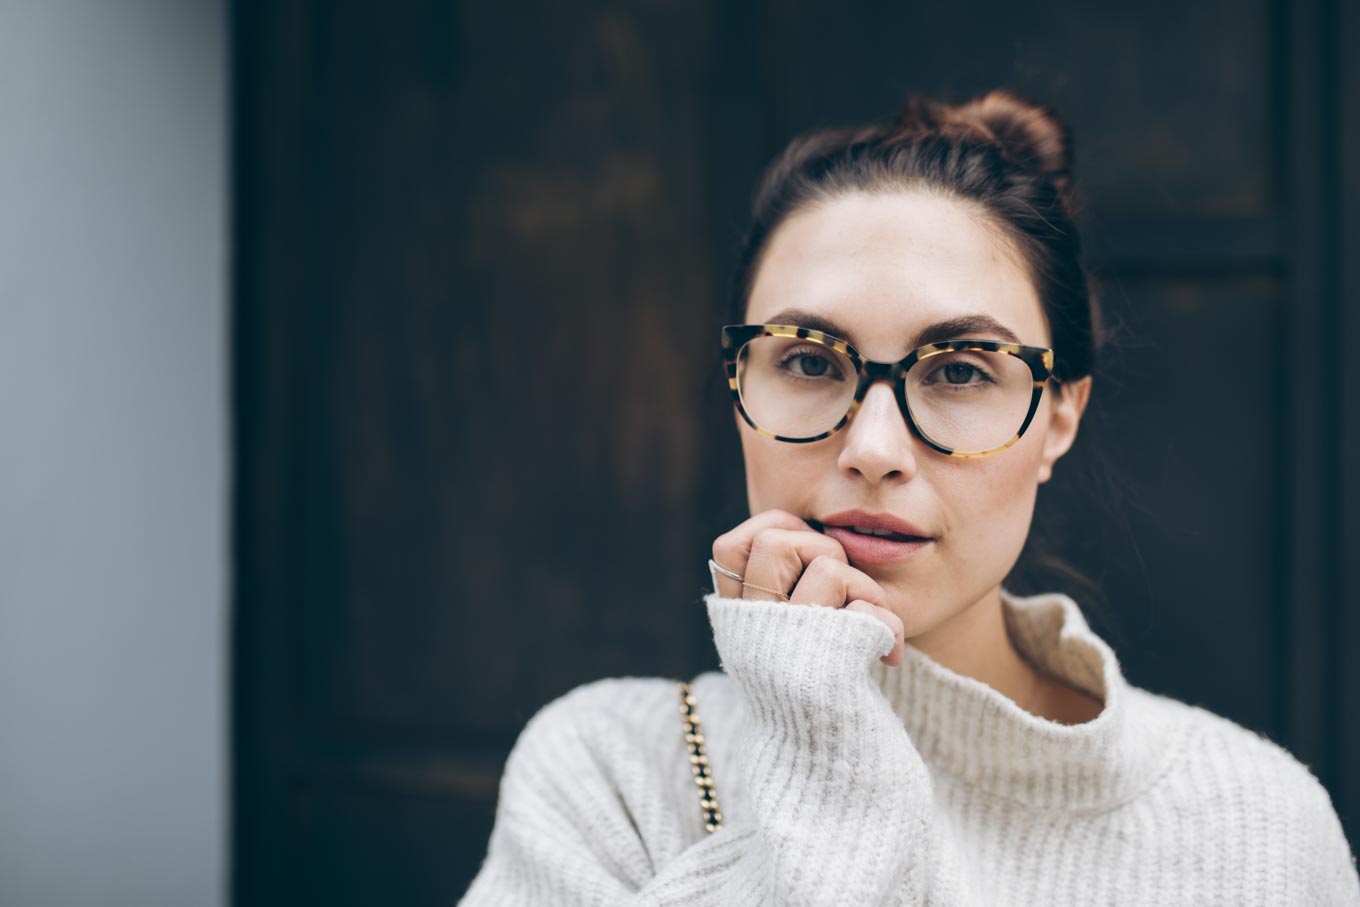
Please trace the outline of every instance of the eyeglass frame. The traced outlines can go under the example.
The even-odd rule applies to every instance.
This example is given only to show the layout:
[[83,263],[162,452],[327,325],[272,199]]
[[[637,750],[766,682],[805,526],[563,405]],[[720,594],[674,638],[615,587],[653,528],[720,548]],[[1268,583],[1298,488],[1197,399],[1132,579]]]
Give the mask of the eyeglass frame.
[[[1030,425],[1037,411],[1044,387],[1048,381],[1060,382],[1054,374],[1054,352],[1051,348],[980,339],[958,339],[922,345],[897,362],[871,360],[861,355],[849,342],[816,329],[786,324],[737,324],[722,327],[722,347],[729,388],[737,410],[747,424],[760,435],[787,443],[810,443],[829,437],[848,424],[861,406],[870,386],[877,380],[888,380],[892,385],[899,408],[911,432],[934,451],[956,458],[977,458],[1001,452],[1017,442]],[[1029,367],[1033,380],[1033,388],[1028,411],[1022,424],[1014,436],[1002,445],[984,451],[962,452],[949,449],[929,438],[916,423],[906,399],[906,373],[919,362],[941,353],[972,350],[1005,353],[1017,357]],[[858,384],[846,412],[834,427],[817,435],[805,438],[781,436],[759,426],[747,412],[742,401],[737,376],[738,360],[742,349],[751,341],[764,336],[804,339],[830,348],[847,356],[856,369]]]

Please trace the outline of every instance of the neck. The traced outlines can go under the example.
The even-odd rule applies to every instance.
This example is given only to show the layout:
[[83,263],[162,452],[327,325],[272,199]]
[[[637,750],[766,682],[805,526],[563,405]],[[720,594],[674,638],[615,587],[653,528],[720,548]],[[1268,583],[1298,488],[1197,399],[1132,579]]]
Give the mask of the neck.
[[1099,711],[1100,703],[1043,674],[1020,655],[1007,632],[998,585],[975,603],[934,628],[910,639],[910,643],[943,667],[986,684],[1032,714],[1066,723],[1077,723],[1094,717]]

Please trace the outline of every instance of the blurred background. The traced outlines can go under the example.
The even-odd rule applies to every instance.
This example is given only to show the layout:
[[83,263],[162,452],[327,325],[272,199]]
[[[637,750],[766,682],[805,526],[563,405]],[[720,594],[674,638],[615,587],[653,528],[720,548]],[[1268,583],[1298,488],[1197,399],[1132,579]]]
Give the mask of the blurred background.
[[[689,676],[717,665],[702,604],[711,538],[746,517],[740,457],[719,371],[717,334],[752,188],[761,168],[797,131],[887,116],[910,91],[953,102],[1005,85],[1051,105],[1073,125],[1090,260],[1120,343],[1101,371],[1082,439],[1042,493],[1037,523],[1100,591],[1072,590],[1135,684],[1210,708],[1288,747],[1325,782],[1356,849],[1360,834],[1360,582],[1346,555],[1360,550],[1360,493],[1350,476],[1360,429],[1360,369],[1348,349],[1360,318],[1360,60],[1360,6],[1335,0],[1099,5],[658,2],[549,4],[0,0],[0,370],[0,558],[0,905],[452,904],[485,855],[503,759],[530,715],[575,685],[607,675]],[[1017,587],[1063,588],[1062,579],[1017,577]]]

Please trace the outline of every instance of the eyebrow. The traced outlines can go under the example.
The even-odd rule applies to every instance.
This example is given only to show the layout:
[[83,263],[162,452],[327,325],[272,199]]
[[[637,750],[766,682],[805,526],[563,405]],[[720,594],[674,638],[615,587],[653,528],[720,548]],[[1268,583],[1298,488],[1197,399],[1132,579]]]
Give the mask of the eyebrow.
[[[910,342],[907,347],[908,351],[933,343],[965,338],[969,334],[992,334],[1017,345],[1022,343],[1017,334],[998,320],[984,313],[969,313],[930,324],[921,330]],[[817,330],[858,345],[851,331],[830,318],[798,309],[786,309],[771,317],[767,323],[774,324],[787,324]]]

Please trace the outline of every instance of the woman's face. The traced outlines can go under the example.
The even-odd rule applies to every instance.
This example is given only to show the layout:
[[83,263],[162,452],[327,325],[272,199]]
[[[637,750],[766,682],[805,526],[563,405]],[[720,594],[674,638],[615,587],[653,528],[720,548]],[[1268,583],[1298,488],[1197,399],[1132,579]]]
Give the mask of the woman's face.
[[[827,439],[800,445],[759,436],[737,416],[745,463],[748,498],[752,514],[774,508],[823,524],[827,516],[849,510],[892,515],[916,525],[930,540],[906,558],[889,563],[851,563],[882,585],[909,638],[925,635],[995,592],[1018,558],[1028,533],[1038,487],[1073,441],[1090,385],[1086,379],[1069,385],[1060,398],[1048,384],[1032,423],[1018,442],[1003,451],[979,458],[956,458],[932,450],[910,432],[888,381],[874,382],[852,421]],[[913,350],[922,331],[942,321],[990,319],[999,325],[960,330],[957,338],[1006,340],[1047,347],[1052,341],[1038,297],[1016,252],[972,205],[918,190],[880,194],[852,193],[803,209],[784,222],[769,240],[749,298],[746,323],[799,323],[790,309],[840,325],[839,335],[870,360],[897,361]]]

